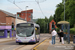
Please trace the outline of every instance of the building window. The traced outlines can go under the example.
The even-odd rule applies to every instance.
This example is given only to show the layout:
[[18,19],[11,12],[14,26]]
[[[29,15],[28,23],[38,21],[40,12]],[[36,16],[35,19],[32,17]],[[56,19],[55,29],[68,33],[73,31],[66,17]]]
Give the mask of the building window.
[[0,30],[0,36],[4,36],[4,30]]
[[56,29],[55,28],[54,22],[52,22],[52,23],[52,28]]
[[54,22],[51,23],[54,25]]
[[19,13],[18,16],[19,18]]

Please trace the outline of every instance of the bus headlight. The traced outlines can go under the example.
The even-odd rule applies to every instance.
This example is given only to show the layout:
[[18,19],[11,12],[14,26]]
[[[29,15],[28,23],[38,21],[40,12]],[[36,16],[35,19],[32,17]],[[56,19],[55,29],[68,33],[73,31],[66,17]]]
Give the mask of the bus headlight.
[[19,41],[17,37],[16,40],[17,41]]
[[19,41],[18,39],[17,41]]
[[31,39],[34,40],[34,37]]

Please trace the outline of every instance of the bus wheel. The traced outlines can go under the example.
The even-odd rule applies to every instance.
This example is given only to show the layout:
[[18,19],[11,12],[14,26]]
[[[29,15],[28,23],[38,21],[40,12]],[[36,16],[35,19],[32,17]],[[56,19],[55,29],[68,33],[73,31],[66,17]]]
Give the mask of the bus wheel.
[[38,40],[37,42],[39,42]]
[[19,43],[20,46],[22,43]]

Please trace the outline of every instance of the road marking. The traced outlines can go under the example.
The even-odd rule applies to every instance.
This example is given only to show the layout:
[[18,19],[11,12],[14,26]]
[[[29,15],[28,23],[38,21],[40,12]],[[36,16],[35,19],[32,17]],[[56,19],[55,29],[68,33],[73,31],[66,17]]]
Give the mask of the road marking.
[[15,44],[14,46],[3,48],[5,49],[1,49],[3,50],[16,46]]
[[9,41],[14,41],[15,39],[11,40],[9,40],[0,42],[0,43],[11,42]]
[[12,50],[17,50],[25,46],[26,45],[21,45],[23,46],[20,46]]
[[45,40],[35,47],[34,46],[33,50],[38,50],[36,48],[47,40],[48,39]]

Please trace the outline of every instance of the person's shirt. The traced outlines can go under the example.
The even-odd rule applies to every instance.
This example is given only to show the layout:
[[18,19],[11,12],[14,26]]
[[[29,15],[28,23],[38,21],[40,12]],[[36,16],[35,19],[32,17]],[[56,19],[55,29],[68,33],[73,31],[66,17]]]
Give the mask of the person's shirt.
[[54,30],[51,32],[52,36],[54,36],[58,33]]
[[64,37],[64,33],[62,32],[60,32],[60,37]]
[[60,32],[58,32],[58,36],[60,36]]

